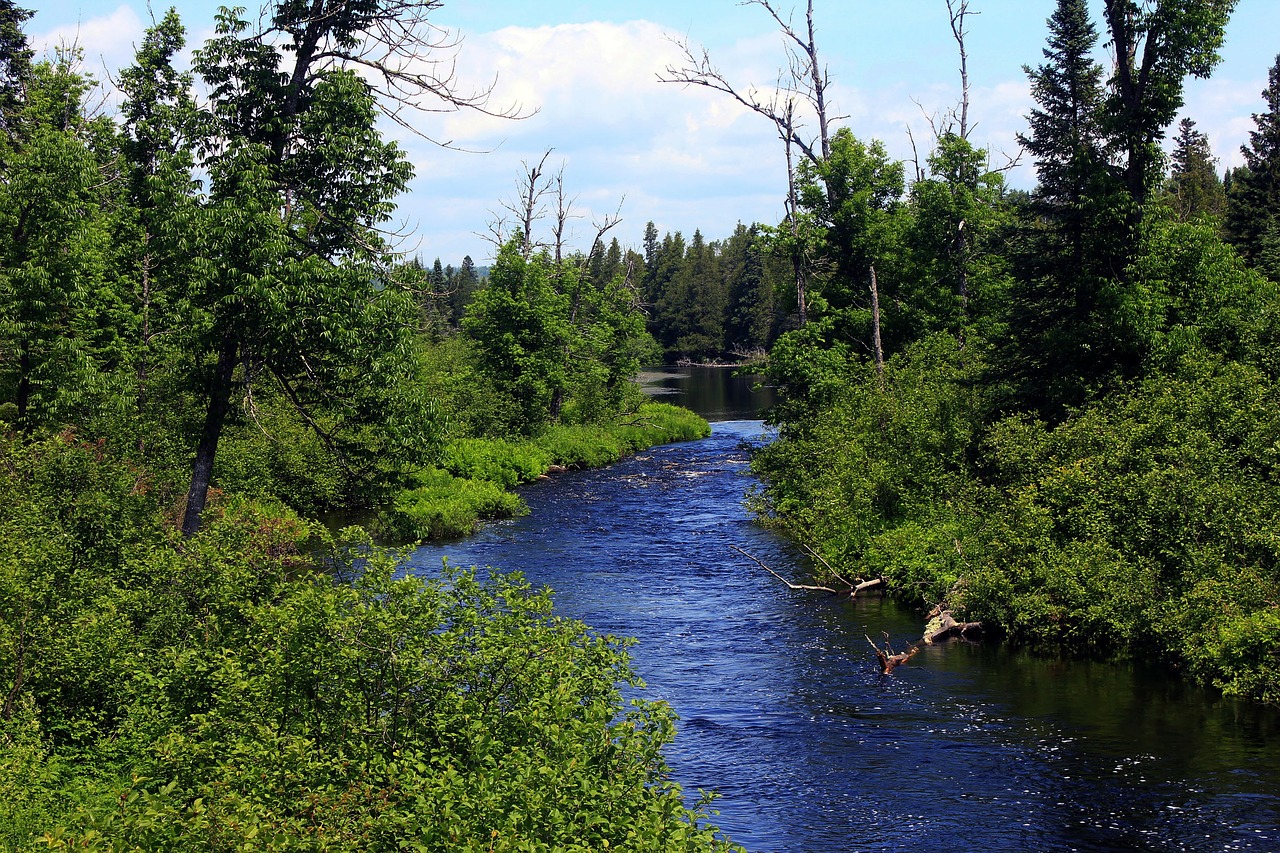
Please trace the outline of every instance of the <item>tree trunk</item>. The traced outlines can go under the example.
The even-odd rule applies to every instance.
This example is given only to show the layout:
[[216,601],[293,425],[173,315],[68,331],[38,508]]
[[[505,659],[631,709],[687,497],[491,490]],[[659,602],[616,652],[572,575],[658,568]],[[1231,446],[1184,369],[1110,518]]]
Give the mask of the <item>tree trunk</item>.
[[228,408],[233,377],[239,348],[237,336],[229,329],[224,335],[210,390],[208,407],[200,441],[193,464],[191,485],[188,493],[182,528],[184,536],[193,536],[200,527],[218,444]]
[[870,287],[872,302],[873,336],[873,346],[875,361],[880,387],[884,389],[884,357],[881,332],[880,308],[877,279],[874,264],[870,268]]
[[24,341],[21,345],[19,357],[19,375],[15,402],[17,411],[17,423],[21,429],[27,429],[31,426],[27,423],[31,392],[31,384],[30,380],[31,366],[30,346],[29,342]]

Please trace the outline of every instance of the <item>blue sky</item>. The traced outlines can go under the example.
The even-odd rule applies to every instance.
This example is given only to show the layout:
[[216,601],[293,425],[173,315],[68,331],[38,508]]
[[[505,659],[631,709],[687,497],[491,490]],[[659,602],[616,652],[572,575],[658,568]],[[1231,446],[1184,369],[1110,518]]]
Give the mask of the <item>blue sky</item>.
[[[547,149],[554,149],[547,163],[564,169],[565,186],[577,198],[575,228],[579,248],[595,234],[591,223],[620,209],[624,221],[612,233],[626,245],[638,245],[646,221],[653,220],[661,232],[702,230],[709,240],[729,235],[737,222],[777,221],[786,187],[782,149],[769,123],[712,92],[656,82],[659,71],[680,58],[671,37],[705,46],[729,80],[769,86],[784,59],[778,34],[763,9],[723,0],[448,0],[431,20],[463,36],[456,64],[460,86],[483,87],[496,79],[493,106],[517,105],[534,114],[518,122],[470,113],[424,114],[414,120],[424,133],[482,153],[446,150],[399,132],[418,175],[400,203],[401,249],[456,265],[466,253],[482,264],[494,251],[483,235],[514,191],[525,162],[536,162]],[[833,82],[835,111],[859,138],[880,138],[896,158],[910,159],[909,126],[918,141],[930,138],[928,116],[955,106],[959,97],[958,57],[943,0],[816,0],[817,42]],[[991,147],[995,161],[1013,151],[1031,103],[1022,66],[1039,64],[1052,0],[971,0],[968,45],[974,142]],[[1236,165],[1280,44],[1280,0],[1241,0],[1228,29],[1223,62],[1210,81],[1190,81],[1185,111],[1208,135],[1222,166]],[[36,13],[26,29],[42,48],[77,38],[86,49],[86,69],[103,79],[128,62],[151,16],[144,0],[27,0]],[[176,4],[194,44],[208,35],[218,2],[183,0],[154,6],[158,14]],[[1014,185],[1030,188],[1035,176],[1025,164],[1009,174]]]

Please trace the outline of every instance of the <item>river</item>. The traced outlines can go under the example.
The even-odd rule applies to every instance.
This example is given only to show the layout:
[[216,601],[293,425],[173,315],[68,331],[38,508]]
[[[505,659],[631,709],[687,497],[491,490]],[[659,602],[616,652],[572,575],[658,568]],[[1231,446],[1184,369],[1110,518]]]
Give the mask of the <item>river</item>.
[[753,853],[840,853],[844,851],[1280,851],[1280,712],[1215,696],[1141,667],[1041,659],[994,644],[953,643],[927,649],[889,677],[879,675],[867,639],[887,632],[899,646],[922,633],[921,617],[878,598],[857,600],[789,589],[729,546],[736,545],[783,573],[800,578],[807,563],[790,542],[753,526],[741,503],[751,484],[743,442],[765,441],[748,383],[720,372],[694,369],[647,377],[652,385],[715,421],[711,438],[651,450],[601,470],[573,473],[523,489],[530,516],[488,526],[467,541],[419,548],[410,562],[422,572],[434,572],[444,556],[455,564],[519,568],[534,584],[553,587],[558,610],[605,633],[635,637],[633,664],[647,683],[646,696],[671,703],[681,719],[676,743],[667,752],[673,775],[688,791],[717,790],[718,826]]

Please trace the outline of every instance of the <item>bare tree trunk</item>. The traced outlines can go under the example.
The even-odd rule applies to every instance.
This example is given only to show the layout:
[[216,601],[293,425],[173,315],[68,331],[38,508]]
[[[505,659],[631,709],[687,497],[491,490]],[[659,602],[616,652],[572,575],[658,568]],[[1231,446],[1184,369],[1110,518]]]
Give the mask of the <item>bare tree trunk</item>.
[[967,53],[965,43],[965,17],[969,14],[968,5],[968,0],[947,0],[947,6],[949,13],[952,32],[959,48],[962,91],[960,115],[959,120],[959,137],[967,141],[969,130],[968,118],[970,99],[970,89],[967,68]]
[[188,493],[182,528],[184,536],[193,536],[200,527],[203,512],[206,506],[208,490],[219,441],[229,404],[232,381],[239,349],[237,336],[229,329],[224,335],[210,390],[208,407],[200,441],[193,464],[191,485]]
[[875,361],[880,387],[884,390],[884,355],[881,334],[881,326],[880,307],[877,278],[875,269],[873,264],[870,268],[870,288],[872,303],[873,337],[873,348]]
[[29,428],[28,420],[31,392],[31,383],[30,376],[32,369],[30,350],[30,343],[24,340],[20,345],[18,382],[15,399],[17,422],[23,430]]
[[[785,150],[788,186],[787,213],[793,241],[791,256],[796,292],[799,326],[804,327],[807,323],[807,278],[805,273],[803,253],[800,243],[800,229],[791,133],[782,134]],[[786,112],[786,122],[790,124],[793,112],[793,102],[789,102]]]

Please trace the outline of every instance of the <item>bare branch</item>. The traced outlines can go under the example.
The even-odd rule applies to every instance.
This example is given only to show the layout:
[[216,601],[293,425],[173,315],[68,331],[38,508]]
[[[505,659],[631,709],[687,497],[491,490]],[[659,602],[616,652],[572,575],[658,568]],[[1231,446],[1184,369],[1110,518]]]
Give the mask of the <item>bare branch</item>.
[[779,574],[757,558],[735,545],[728,546],[739,553],[755,562],[779,580],[783,582],[787,587],[793,590],[820,591],[836,594],[840,591],[828,587],[807,585],[792,584]]

